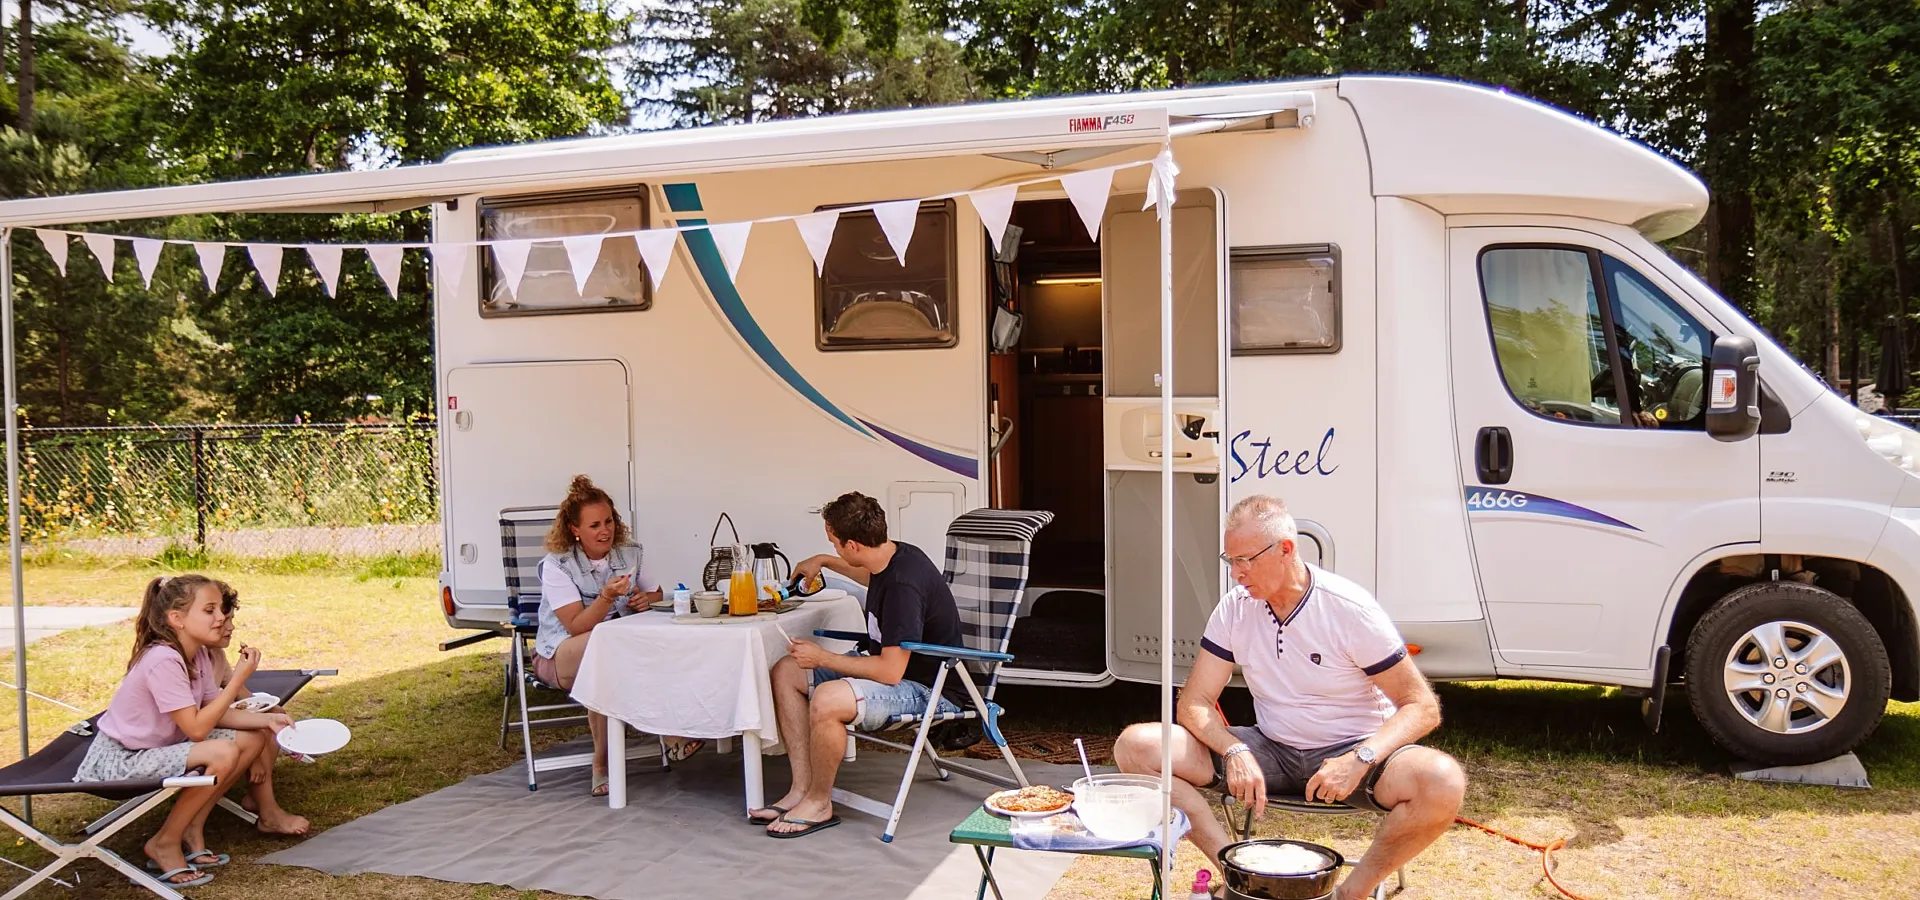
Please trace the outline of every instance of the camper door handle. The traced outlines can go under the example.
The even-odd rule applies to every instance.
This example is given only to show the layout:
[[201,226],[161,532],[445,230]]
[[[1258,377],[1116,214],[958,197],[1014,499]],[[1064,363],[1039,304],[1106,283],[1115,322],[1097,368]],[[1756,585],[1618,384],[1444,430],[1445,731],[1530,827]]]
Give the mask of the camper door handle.
[[1506,484],[1512,477],[1514,454],[1510,432],[1506,427],[1490,426],[1481,428],[1476,437],[1475,456],[1478,476],[1482,484],[1493,485]]

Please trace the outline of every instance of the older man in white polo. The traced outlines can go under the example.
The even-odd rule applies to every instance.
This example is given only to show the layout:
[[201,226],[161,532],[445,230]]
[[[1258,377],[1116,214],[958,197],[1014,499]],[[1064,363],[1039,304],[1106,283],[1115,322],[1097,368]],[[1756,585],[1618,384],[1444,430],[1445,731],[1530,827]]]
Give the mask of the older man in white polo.
[[[1336,890],[1335,900],[1362,898],[1451,827],[1467,783],[1460,765],[1447,754],[1414,744],[1440,724],[1439,703],[1385,612],[1364,588],[1300,560],[1295,523],[1280,499],[1257,495],[1238,502],[1227,517],[1224,557],[1236,583],[1209,617],[1199,653],[1179,696],[1172,735],[1173,801],[1192,821],[1191,839],[1217,867],[1228,836],[1202,791],[1224,788],[1260,815],[1270,795],[1297,795],[1384,813],[1371,846]],[[1163,726],[1146,722],[1128,727],[1115,746],[1116,763],[1125,772],[1159,775]],[[1215,703],[1238,665],[1254,702],[1256,724],[1229,727]]]

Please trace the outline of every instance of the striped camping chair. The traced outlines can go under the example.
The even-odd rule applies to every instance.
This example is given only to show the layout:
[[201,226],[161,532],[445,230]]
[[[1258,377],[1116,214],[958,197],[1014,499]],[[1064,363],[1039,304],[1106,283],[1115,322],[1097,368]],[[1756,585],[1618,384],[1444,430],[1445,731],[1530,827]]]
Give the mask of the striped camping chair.
[[[914,643],[902,645],[908,651],[938,658],[941,663],[926,711],[891,718],[878,735],[848,730],[852,738],[906,751],[910,757],[893,803],[886,804],[836,788],[834,801],[887,821],[881,840],[891,842],[922,754],[944,782],[956,771],[1004,788],[1025,787],[1028,783],[997,724],[1002,710],[993,700],[1000,666],[1014,658],[1006,652],[1027,582],[1032,543],[1036,533],[1054,518],[1051,512],[982,508],[961,515],[948,526],[945,571],[961,620],[962,648]],[[978,720],[1011,769],[1012,778],[938,756],[928,742],[932,724],[960,719]],[[959,677],[970,700],[959,714],[936,712],[947,677]],[[913,726],[916,738],[910,746],[881,736]],[[861,640],[865,635],[820,630],[818,636],[848,640]]]
[[[531,739],[532,729],[586,724],[584,707],[568,698],[563,702],[529,705],[528,690],[534,688],[566,694],[559,686],[545,682],[536,675],[532,665],[533,643],[537,635],[541,588],[538,566],[546,553],[544,539],[559,510],[555,507],[507,507],[500,512],[501,547],[511,631],[511,646],[507,656],[499,744],[504,748],[508,733],[517,728],[521,733],[529,790],[538,790],[538,772],[592,765],[590,752],[535,758]],[[660,771],[668,769],[663,738],[661,740]],[[519,718],[510,717],[517,700]],[[566,715],[533,716],[562,712]]]

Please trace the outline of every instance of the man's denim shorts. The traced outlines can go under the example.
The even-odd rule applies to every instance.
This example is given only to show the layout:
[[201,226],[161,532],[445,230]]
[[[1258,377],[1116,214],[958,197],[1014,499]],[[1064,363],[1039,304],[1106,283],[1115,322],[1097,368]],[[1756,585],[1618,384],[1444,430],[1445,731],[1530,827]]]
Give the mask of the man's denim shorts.
[[[871,732],[880,730],[895,716],[912,714],[917,715],[925,712],[931,691],[930,687],[904,678],[895,685],[887,685],[871,680],[848,677],[824,667],[816,667],[812,672],[812,686],[816,687],[829,681],[842,680],[848,684],[856,697],[856,716],[852,726],[860,731]],[[960,708],[943,697],[938,708],[941,713],[959,713]]]

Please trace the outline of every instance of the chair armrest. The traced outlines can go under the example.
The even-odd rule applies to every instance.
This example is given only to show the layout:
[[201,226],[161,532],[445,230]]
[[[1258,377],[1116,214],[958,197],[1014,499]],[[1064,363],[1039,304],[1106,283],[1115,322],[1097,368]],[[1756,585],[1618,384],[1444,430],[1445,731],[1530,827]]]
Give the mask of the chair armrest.
[[308,669],[302,670],[302,674],[309,676],[335,676],[339,674],[338,668],[325,668],[323,669]]
[[216,784],[217,780],[215,776],[207,775],[189,775],[168,778],[163,780],[162,784],[163,788],[178,789],[186,789],[212,786]]
[[855,642],[859,642],[868,639],[868,635],[863,633],[828,630],[816,630],[812,633],[817,637]]
[[899,646],[914,653],[920,653],[932,656],[972,660],[1003,662],[1011,661],[1014,657],[1010,654],[914,642],[904,642]]

